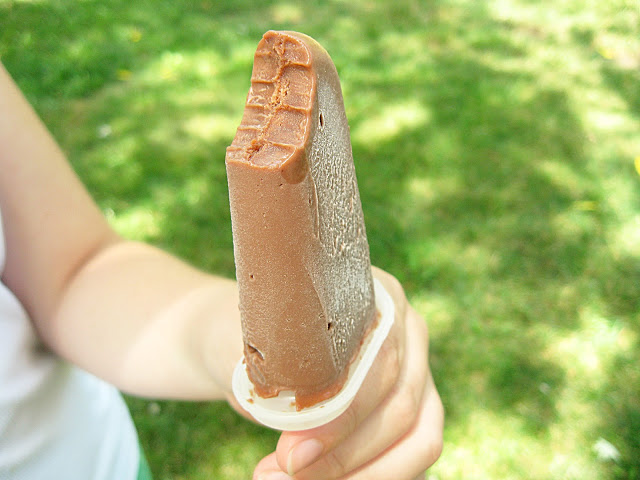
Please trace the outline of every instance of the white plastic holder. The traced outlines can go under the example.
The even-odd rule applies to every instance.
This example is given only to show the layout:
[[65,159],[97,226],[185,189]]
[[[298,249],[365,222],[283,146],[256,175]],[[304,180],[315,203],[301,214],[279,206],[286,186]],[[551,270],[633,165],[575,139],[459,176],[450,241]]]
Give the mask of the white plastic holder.
[[341,390],[331,398],[300,411],[296,410],[294,393],[290,391],[283,391],[275,398],[262,398],[256,394],[254,387],[247,374],[244,358],[239,361],[233,373],[232,384],[234,395],[242,407],[246,410],[259,422],[274,429],[285,431],[296,431],[309,429],[323,425],[335,419],[347,409],[356,395],[388,334],[394,321],[395,309],[392,298],[377,279],[374,279],[374,289],[377,309],[380,314],[377,326],[365,338],[355,361],[351,363],[347,380]]

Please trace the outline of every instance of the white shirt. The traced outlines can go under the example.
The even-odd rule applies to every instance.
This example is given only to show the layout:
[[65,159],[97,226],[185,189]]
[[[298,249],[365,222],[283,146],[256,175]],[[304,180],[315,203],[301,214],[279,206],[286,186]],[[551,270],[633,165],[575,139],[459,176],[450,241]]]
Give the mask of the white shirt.
[[[24,309],[13,293],[0,280],[0,480],[135,480],[139,462],[139,449],[136,431],[123,399],[114,387],[71,365],[49,352],[42,346]],[[0,279],[5,265],[5,244],[0,214]]]

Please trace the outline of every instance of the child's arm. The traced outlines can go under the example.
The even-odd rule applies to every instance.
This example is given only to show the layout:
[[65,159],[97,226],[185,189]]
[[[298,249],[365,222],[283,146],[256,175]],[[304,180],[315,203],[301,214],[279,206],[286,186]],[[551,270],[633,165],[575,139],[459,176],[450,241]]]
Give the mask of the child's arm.
[[0,204],[6,241],[6,265],[1,279],[15,293],[27,310],[44,342],[59,355],[134,394],[186,398],[223,398],[229,391],[230,371],[243,353],[235,282],[207,275],[152,247],[123,241],[112,230],[67,162],[63,154],[4,69],[0,64]]
[[[230,392],[231,371],[243,352],[235,282],[204,274],[151,247],[121,240],[110,228],[42,124],[0,64],[0,201],[8,253],[2,280],[24,304],[46,344],[55,352],[133,394],[198,399],[226,398],[236,405]],[[409,308],[401,286],[390,275],[375,270],[396,303],[396,321],[358,395],[346,412],[329,424],[304,432],[287,432],[282,435],[277,450],[258,464],[255,474],[299,472],[296,478],[390,478],[411,479],[435,462],[442,448],[443,409],[428,367],[428,336],[424,320]],[[305,440],[316,440],[311,447]]]

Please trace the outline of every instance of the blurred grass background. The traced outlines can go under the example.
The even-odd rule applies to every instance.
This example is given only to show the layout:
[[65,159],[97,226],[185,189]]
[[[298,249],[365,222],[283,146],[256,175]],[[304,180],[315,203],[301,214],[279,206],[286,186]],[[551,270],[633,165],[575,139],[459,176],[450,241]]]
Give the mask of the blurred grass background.
[[[331,54],[341,76],[373,261],[401,279],[410,299],[431,325],[433,371],[447,411],[444,454],[427,476],[431,479],[640,479],[640,2],[636,0],[552,0],[308,1],[303,5],[291,1],[0,0],[0,57],[60,143],[110,221],[121,234],[158,245],[210,271],[232,278],[234,272],[224,155],[242,115],[256,44],[268,29],[293,29],[314,36]],[[156,480],[247,479],[257,461],[275,447],[277,434],[244,421],[223,403],[193,404],[128,398]]]

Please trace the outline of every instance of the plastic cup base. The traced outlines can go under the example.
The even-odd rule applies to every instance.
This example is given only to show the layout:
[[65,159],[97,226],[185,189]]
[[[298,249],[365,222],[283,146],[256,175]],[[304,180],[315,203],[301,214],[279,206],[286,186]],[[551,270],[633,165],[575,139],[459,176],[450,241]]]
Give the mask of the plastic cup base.
[[331,398],[300,411],[296,410],[294,393],[290,391],[283,391],[276,397],[264,399],[255,393],[254,387],[247,374],[243,358],[239,361],[233,373],[232,384],[234,395],[242,407],[246,410],[259,422],[274,429],[286,431],[296,431],[309,429],[326,424],[340,415],[348,408],[363,382],[394,322],[395,310],[393,300],[378,280],[374,278],[374,286],[377,310],[381,314],[377,325],[365,338],[355,361],[351,364],[347,381],[341,390]]

